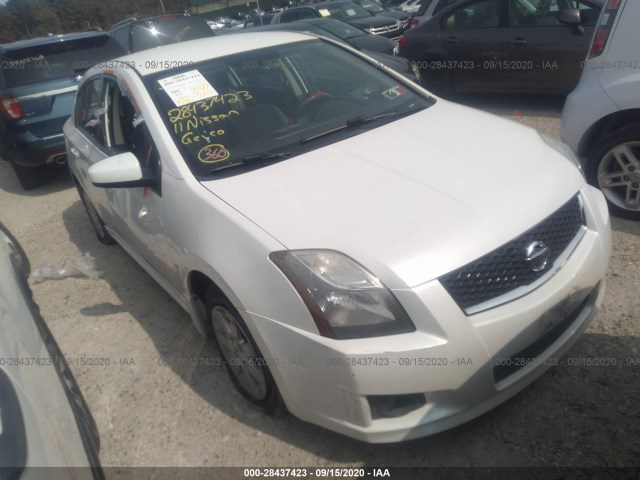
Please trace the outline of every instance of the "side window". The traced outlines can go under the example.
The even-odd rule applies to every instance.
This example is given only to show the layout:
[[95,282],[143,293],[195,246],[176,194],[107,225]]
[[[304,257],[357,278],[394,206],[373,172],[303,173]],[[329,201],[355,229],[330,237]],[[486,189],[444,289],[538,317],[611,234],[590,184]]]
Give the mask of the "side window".
[[502,0],[481,0],[466,5],[454,11],[444,19],[444,24],[445,28],[481,28],[496,27],[500,26],[500,17]]
[[99,144],[104,145],[103,131],[102,126],[104,118],[104,109],[101,95],[102,77],[97,77],[85,83],[80,90],[77,95],[75,107],[74,121],[76,126],[95,139]]
[[142,165],[148,168],[159,178],[160,168],[160,160],[154,143],[141,115],[137,110],[128,92],[119,85],[115,79],[109,78],[105,80],[105,112],[104,127],[105,146],[115,154],[119,153],[130,152],[136,156]]
[[557,26],[561,25],[559,18],[560,7],[557,0],[510,0],[510,25],[515,26]]
[[118,30],[114,32],[113,36],[121,45],[125,47],[127,51],[130,51],[130,31],[128,26]]

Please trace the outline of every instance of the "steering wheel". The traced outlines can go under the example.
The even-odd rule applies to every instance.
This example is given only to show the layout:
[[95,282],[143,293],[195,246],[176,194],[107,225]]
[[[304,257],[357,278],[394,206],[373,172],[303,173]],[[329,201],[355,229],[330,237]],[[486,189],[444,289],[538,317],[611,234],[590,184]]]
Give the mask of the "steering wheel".
[[303,116],[306,112],[310,105],[314,105],[316,106],[325,101],[333,99],[331,95],[325,92],[321,91],[316,91],[308,95],[297,107],[294,114],[294,118],[299,118]]

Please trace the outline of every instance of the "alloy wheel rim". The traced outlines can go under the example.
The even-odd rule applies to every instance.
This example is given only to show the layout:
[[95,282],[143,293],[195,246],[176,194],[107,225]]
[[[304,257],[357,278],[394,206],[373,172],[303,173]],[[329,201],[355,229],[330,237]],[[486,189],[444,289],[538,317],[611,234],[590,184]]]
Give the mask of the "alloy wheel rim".
[[607,199],[613,204],[620,208],[631,211],[640,211],[640,141],[623,143],[613,148],[603,157],[598,167],[597,178],[599,187]]
[[212,309],[212,321],[215,334],[223,356],[235,378],[249,395],[256,400],[261,400],[265,398],[267,390],[266,377],[259,363],[258,355],[243,327],[239,324],[234,315],[226,307],[217,306]]

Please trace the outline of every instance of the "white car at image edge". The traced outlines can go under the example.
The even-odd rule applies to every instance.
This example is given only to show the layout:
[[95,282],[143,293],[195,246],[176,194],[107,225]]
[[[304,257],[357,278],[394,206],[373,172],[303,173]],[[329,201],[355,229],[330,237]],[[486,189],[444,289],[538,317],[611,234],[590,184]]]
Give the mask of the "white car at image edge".
[[603,8],[579,84],[568,97],[562,113],[561,136],[583,161],[588,181],[602,190],[609,203],[612,212],[623,217],[640,220],[640,94],[640,58],[636,47],[640,42],[640,3],[623,0],[609,0]]
[[88,71],[79,86],[75,111],[65,126],[71,172],[99,239],[106,244],[116,241],[189,313],[198,331],[215,338],[234,385],[251,403],[272,414],[285,408],[301,419],[367,442],[393,442],[431,434],[466,422],[513,396],[555,363],[588,326],[602,300],[612,241],[606,201],[600,192],[587,184],[569,147],[521,125],[431,96],[428,92],[353,49],[312,35],[286,32],[266,32],[199,40],[131,55]]

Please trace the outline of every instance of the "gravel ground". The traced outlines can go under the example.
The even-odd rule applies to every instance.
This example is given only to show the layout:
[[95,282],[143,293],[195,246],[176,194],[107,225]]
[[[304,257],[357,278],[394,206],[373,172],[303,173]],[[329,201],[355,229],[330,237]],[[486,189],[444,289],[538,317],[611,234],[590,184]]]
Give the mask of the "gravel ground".
[[[90,253],[104,275],[101,279],[71,278],[32,285],[35,298],[67,358],[96,419],[102,438],[101,460],[105,466],[123,467],[136,466],[483,466],[487,467],[556,466],[640,467],[640,224],[614,218],[614,249],[603,308],[589,329],[564,359],[566,364],[556,367],[511,400],[479,418],[453,430],[424,439],[391,445],[367,445],[292,418],[272,419],[253,410],[235,391],[222,367],[179,364],[177,357],[218,357],[216,349],[197,334],[188,317],[154,281],[118,246],[106,247],[97,241],[77,194],[65,172],[60,172],[43,188],[23,193],[6,161],[0,163],[0,219],[14,233],[30,257],[32,267]],[[562,98],[507,98],[475,96],[458,100],[528,124],[557,137]],[[587,357],[615,359],[615,366],[585,366]],[[110,365],[81,365],[81,357],[96,358]],[[120,469],[107,469],[109,478],[126,476]],[[581,365],[567,365],[567,359],[575,359]]]

